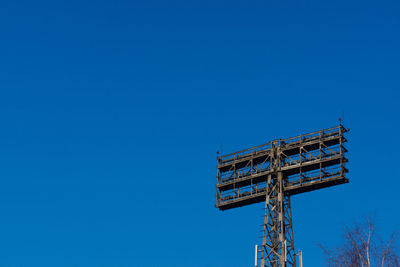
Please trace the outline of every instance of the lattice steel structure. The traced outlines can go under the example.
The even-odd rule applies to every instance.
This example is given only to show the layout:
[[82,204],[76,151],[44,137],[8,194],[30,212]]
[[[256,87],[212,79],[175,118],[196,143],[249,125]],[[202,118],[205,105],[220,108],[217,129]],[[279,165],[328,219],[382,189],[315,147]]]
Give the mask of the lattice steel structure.
[[290,198],[294,195],[349,182],[345,176],[348,171],[344,165],[348,161],[345,155],[347,151],[343,144],[347,141],[343,134],[349,131],[341,125],[339,126],[290,138],[275,140],[265,144],[222,156],[217,153],[217,180],[216,207],[223,210],[231,209],[265,201],[265,208],[262,244],[259,248],[258,266],[296,266]]

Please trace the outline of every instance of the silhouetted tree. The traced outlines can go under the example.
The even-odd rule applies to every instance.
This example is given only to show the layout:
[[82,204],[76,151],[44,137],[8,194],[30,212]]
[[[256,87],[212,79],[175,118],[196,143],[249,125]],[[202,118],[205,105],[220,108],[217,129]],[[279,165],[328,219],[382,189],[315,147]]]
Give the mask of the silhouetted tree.
[[333,249],[328,249],[324,246],[320,245],[327,257],[327,263],[329,267],[400,267],[400,257],[397,248],[397,237],[395,233],[391,235],[388,241],[385,241],[376,234],[376,230],[375,223],[370,219],[368,219],[365,224],[356,224],[353,228],[345,227],[344,232],[344,245]]

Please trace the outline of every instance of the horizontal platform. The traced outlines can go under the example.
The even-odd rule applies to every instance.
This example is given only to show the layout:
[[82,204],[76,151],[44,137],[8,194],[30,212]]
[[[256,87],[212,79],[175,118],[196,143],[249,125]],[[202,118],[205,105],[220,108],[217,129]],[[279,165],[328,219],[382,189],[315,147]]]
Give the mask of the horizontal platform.
[[275,140],[265,144],[222,156],[217,156],[218,163],[217,167],[220,172],[226,172],[233,168],[238,169],[248,166],[250,159],[254,165],[259,164],[263,162],[271,155],[271,151],[279,147],[281,152],[288,156],[299,154],[301,148],[308,151],[319,149],[321,143],[328,147],[344,143],[347,141],[342,134],[349,131],[342,126],[338,126],[333,128],[327,129],[312,133],[298,136],[281,140]]
[[294,195],[307,192],[313,191],[319,189],[330,187],[336,185],[344,184],[349,182],[349,180],[343,176],[336,176],[338,177],[334,177],[322,180],[322,181],[318,180],[312,181],[312,182],[294,185],[290,185],[285,188],[285,192],[286,192],[290,195]]
[[[298,173],[302,172],[306,172],[335,165],[340,164],[341,161],[345,162],[349,161],[343,156],[339,155],[335,155],[330,157],[319,159],[314,160],[297,164],[289,165],[281,167],[281,170],[284,176],[289,176]],[[223,181],[216,185],[219,191],[225,191],[250,185],[259,183],[267,180],[268,175],[273,174],[275,170],[267,169],[258,173],[253,173],[247,176],[242,177],[226,181]]]
[[230,201],[221,202],[221,203],[215,206],[221,210],[225,210],[244,206],[265,201],[266,197],[265,187],[263,191],[264,192],[262,192],[249,196],[238,199],[234,199]]
[[[288,184],[285,188],[285,193],[290,196],[306,192],[308,192],[337,185],[344,184],[349,182],[349,180],[343,176],[335,176],[327,179],[321,180],[317,180],[305,183],[292,185]],[[245,196],[217,203],[216,207],[222,210],[226,210],[234,208],[241,207],[265,201],[266,197],[266,188],[261,188],[255,193]]]
[[[311,141],[307,143],[300,143],[295,146],[282,147],[279,153],[286,157],[289,157],[295,155],[299,155],[305,151],[311,152],[320,149],[321,144],[328,148],[347,142],[347,140],[343,137],[338,136],[334,136],[326,139],[318,140]],[[258,152],[240,159],[224,164],[217,165],[217,168],[221,173],[229,171],[233,169],[238,170],[245,168],[251,165],[255,166],[271,160],[271,150],[267,150],[265,151],[258,151]]]

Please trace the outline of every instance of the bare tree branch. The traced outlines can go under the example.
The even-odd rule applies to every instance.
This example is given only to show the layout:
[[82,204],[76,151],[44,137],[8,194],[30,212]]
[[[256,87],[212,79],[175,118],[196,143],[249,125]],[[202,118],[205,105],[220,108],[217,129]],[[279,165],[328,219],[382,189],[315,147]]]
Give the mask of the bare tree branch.
[[[376,223],[369,217],[363,225],[355,224],[352,228],[344,227],[344,245],[333,249],[329,249],[325,246],[318,244],[325,255],[327,259],[327,263],[329,267],[391,267],[400,267],[400,256],[397,249],[397,243],[398,239],[396,234],[392,234],[387,242],[382,241],[380,237],[376,235]],[[380,239],[380,243],[376,241]]]

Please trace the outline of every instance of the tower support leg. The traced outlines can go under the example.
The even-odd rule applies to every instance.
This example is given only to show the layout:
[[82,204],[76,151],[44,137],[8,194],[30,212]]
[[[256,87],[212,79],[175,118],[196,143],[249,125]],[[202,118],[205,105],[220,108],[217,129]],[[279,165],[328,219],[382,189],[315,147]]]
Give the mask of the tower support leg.
[[296,267],[296,262],[293,235],[292,216],[291,212],[290,197],[284,194],[284,180],[281,172],[278,172],[276,177],[269,175],[267,182],[265,209],[263,229],[263,238],[260,263],[259,267]]

